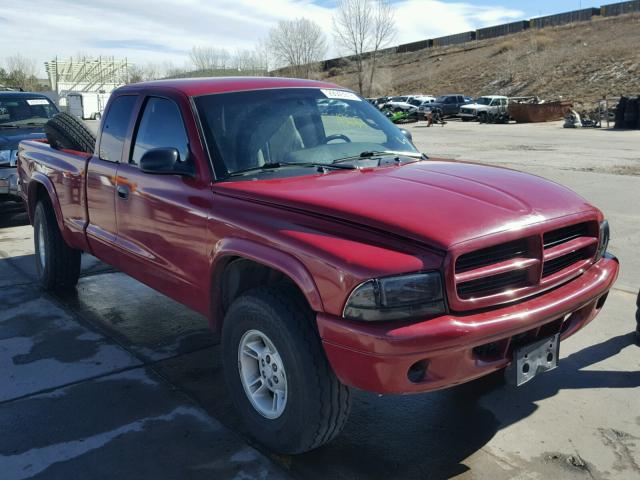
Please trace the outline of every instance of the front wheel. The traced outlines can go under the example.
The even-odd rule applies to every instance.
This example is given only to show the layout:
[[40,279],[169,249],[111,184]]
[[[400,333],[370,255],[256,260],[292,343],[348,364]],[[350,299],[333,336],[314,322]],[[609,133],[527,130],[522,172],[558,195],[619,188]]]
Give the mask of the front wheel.
[[294,290],[286,287],[260,287],[246,293],[234,302],[225,317],[222,342],[225,379],[233,402],[252,437],[265,446],[279,453],[296,454],[314,449],[328,442],[340,433],[346,422],[350,408],[350,392],[335,376],[327,360],[314,324],[314,314]]
[[73,289],[78,281],[81,263],[81,252],[68,246],[62,236],[60,232],[52,205],[48,200],[39,200],[34,213],[34,238],[37,275],[41,285],[46,290],[51,291],[55,290],[59,291]]

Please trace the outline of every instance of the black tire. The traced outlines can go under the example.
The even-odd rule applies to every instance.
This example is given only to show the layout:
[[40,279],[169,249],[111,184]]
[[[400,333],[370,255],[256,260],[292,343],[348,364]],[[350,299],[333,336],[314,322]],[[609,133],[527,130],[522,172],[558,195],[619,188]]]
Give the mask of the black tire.
[[96,139],[93,133],[87,128],[83,122],[74,116],[64,112],[60,112],[44,124],[44,129],[48,141],[52,148],[59,149],[67,149],[90,153],[94,153]]
[[[43,289],[50,291],[63,291],[73,289],[77,284],[80,272],[81,260],[81,251],[72,248],[67,245],[60,232],[52,205],[49,200],[45,199],[38,202],[35,209],[34,218],[34,236],[36,269],[39,281]],[[44,249],[44,260],[41,254],[41,244]],[[39,242],[42,236],[44,241]]]
[[[292,288],[260,287],[247,292],[233,302],[225,317],[222,335],[222,343],[225,380],[232,399],[250,435],[263,445],[276,452],[290,454],[302,453],[316,448],[330,441],[340,433],[346,422],[350,409],[350,390],[340,383],[327,361],[315,324],[314,313]],[[281,358],[287,381],[287,400],[280,417],[269,419],[264,416],[253,406],[245,392],[241,379],[238,349],[244,335],[251,330],[257,330],[265,334],[272,342]]]
[[480,112],[478,115],[478,119],[479,123],[487,123],[488,121],[488,114],[485,112]]

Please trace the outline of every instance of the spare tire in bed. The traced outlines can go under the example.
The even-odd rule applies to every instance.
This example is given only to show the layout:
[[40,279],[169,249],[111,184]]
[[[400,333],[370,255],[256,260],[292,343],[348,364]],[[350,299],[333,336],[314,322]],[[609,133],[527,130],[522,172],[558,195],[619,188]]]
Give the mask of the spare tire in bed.
[[94,152],[96,139],[93,133],[87,128],[83,122],[74,116],[64,112],[57,114],[45,123],[44,130],[48,141],[52,148],[59,149],[67,149],[90,153]]

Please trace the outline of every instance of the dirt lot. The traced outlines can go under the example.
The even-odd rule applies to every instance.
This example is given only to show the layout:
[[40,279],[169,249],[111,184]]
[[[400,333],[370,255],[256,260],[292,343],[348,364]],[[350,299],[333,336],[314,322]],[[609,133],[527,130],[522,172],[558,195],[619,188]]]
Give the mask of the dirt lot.
[[352,414],[343,434],[330,445],[298,457],[274,455],[245,446],[242,429],[224,391],[218,348],[201,317],[87,256],[77,294],[64,296],[43,295],[34,285],[33,233],[20,212],[3,216],[0,225],[0,402],[0,475],[3,479],[42,478],[273,478],[282,475],[303,479],[403,478],[518,479],[628,479],[640,477],[640,419],[638,393],[640,389],[640,349],[633,344],[635,294],[640,284],[639,244],[640,232],[640,176],[619,174],[637,169],[640,132],[566,131],[556,125],[481,125],[452,122],[443,128],[415,124],[408,127],[419,147],[431,155],[476,160],[526,170],[568,185],[605,210],[614,230],[611,250],[622,258],[623,272],[600,316],[582,332],[562,343],[560,367],[519,388],[504,386],[491,389],[472,384],[424,395],[383,397],[356,391]]

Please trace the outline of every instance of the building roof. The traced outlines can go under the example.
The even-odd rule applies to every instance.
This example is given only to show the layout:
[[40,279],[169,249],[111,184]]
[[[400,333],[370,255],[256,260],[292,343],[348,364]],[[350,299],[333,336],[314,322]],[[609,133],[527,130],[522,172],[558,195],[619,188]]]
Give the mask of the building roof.
[[160,80],[127,85],[118,89],[120,91],[131,91],[144,90],[157,87],[177,90],[188,96],[195,96],[207,94],[224,93],[247,90],[254,90],[278,88],[298,88],[302,87],[344,89],[344,88],[331,83],[300,79],[273,77],[207,77],[203,78],[193,78]]

